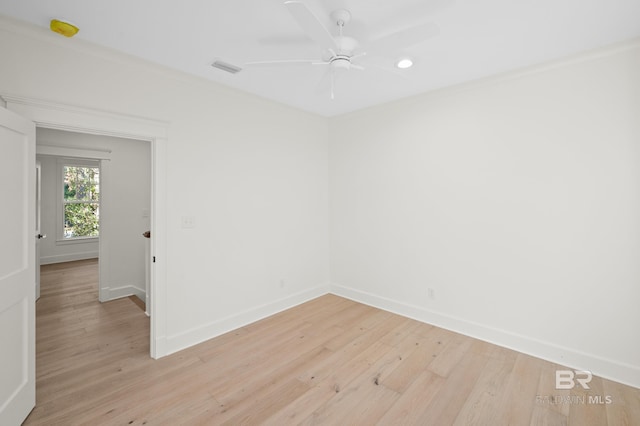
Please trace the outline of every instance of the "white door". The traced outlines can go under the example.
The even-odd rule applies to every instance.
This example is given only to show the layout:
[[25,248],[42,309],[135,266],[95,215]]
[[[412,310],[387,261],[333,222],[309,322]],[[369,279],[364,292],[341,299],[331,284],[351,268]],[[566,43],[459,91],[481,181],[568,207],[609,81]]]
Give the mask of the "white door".
[[0,244],[0,425],[20,425],[35,405],[35,240],[34,236],[35,224],[35,124],[0,106],[0,192],[2,199],[0,210],[0,223],[2,227]]

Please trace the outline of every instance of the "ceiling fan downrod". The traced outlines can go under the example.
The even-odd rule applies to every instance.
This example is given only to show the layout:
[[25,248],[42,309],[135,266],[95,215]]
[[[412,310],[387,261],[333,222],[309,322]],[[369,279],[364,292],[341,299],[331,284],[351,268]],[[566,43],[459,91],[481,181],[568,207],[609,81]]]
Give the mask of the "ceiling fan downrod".
[[335,22],[339,29],[339,36],[342,37],[343,35],[343,29],[345,25],[349,22],[351,18],[351,14],[348,10],[344,9],[337,9],[331,13],[331,19]]

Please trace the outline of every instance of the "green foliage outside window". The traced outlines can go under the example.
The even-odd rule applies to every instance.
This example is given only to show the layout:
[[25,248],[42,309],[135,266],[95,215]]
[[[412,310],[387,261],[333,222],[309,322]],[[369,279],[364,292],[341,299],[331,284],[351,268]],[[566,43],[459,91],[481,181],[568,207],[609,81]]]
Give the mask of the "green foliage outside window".
[[89,237],[95,237],[99,235],[99,168],[95,167],[87,167],[65,166],[63,170],[64,176],[64,238]]

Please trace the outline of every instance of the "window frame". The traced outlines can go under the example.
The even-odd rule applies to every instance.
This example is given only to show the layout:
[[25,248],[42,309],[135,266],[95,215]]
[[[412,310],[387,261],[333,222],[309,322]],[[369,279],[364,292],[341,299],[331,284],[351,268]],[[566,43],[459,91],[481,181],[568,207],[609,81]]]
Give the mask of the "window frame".
[[[100,160],[70,158],[59,158],[57,162],[57,195],[56,200],[57,206],[56,244],[60,245],[86,243],[97,242],[100,236],[82,236],[67,238],[64,237],[64,229],[65,205],[69,203],[64,203],[64,168],[70,166],[75,167],[98,168],[101,177],[101,164]],[[99,207],[101,203],[102,193],[102,182],[101,178],[99,183],[100,187],[99,197],[97,201]],[[101,222],[99,217],[99,232],[100,234]]]

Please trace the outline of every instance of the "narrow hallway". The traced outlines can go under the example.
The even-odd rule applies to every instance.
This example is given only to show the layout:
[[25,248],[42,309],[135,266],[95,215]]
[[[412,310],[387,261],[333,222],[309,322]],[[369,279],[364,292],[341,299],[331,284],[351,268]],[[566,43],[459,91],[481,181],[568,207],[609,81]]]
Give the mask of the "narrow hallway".
[[118,372],[125,372],[131,367],[149,362],[149,320],[142,309],[130,298],[124,298],[101,304],[98,300],[98,259],[90,259],[71,262],[43,265],[41,271],[41,297],[36,304],[36,407],[23,424],[45,424],[82,422],[82,412],[102,398],[117,390],[119,386],[114,386]]

